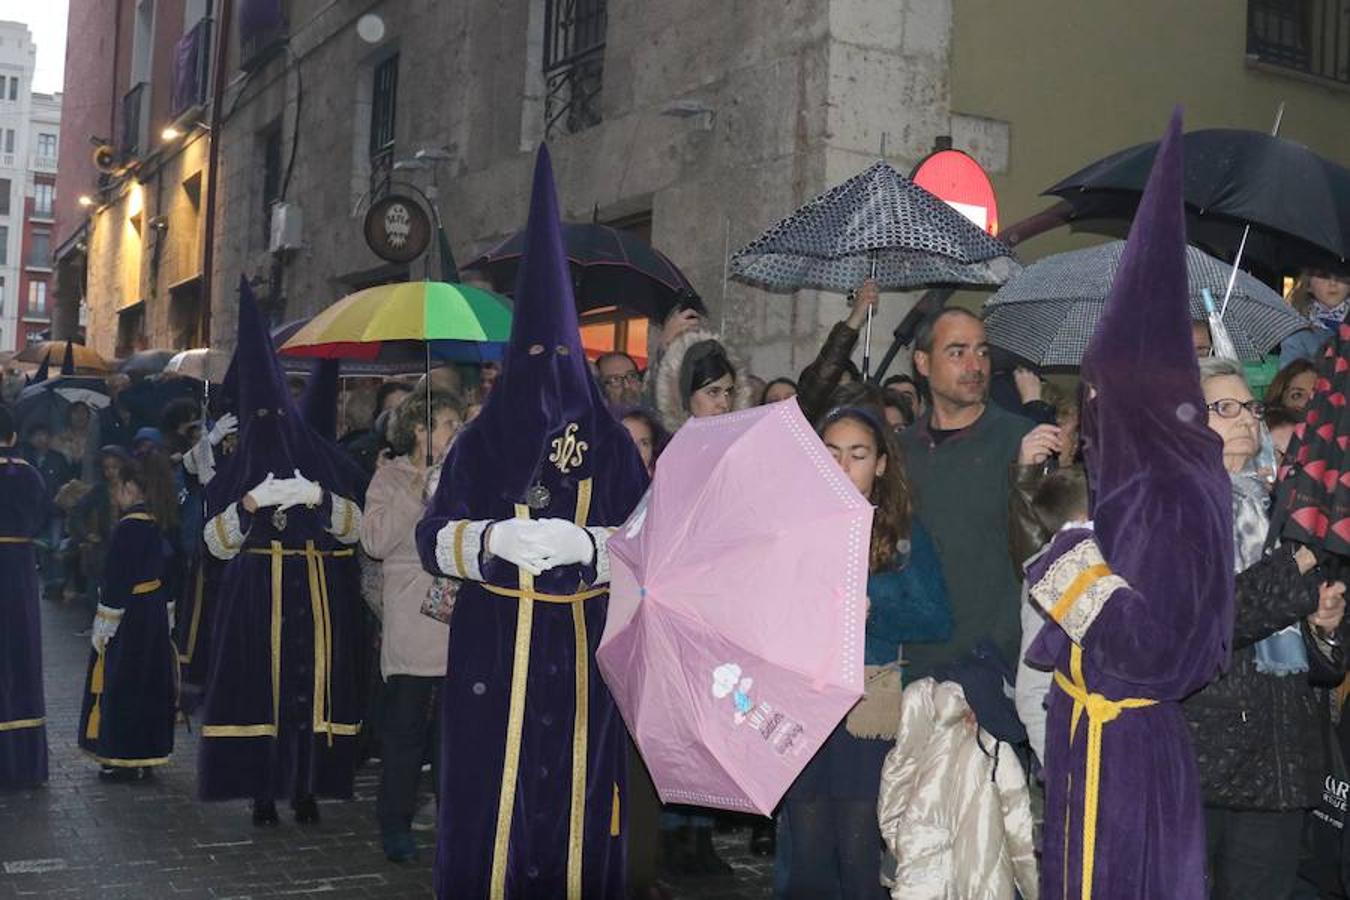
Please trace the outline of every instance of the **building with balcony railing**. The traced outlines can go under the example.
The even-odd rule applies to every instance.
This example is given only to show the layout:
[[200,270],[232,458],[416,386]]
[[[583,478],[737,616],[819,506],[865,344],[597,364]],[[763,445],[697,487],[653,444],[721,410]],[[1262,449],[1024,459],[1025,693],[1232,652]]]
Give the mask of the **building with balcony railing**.
[[[26,26],[17,22],[0,22],[0,298],[0,351],[21,349],[33,331],[29,317],[29,297],[39,300],[43,317],[47,311],[46,295],[51,264],[50,252],[42,244],[53,223],[56,162],[60,130],[61,96],[34,92],[33,79],[38,51]],[[46,48],[46,52],[58,52],[58,48]]]

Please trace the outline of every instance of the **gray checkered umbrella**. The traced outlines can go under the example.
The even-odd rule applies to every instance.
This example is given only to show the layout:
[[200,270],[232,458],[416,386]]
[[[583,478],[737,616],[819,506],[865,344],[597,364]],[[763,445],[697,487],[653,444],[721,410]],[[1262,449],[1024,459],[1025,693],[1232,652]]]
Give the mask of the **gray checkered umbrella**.
[[[1028,266],[986,301],[984,317],[990,343],[1041,366],[1077,366],[1090,341],[1107,298],[1126,242],[1115,241],[1096,246],[1047,257]],[[1223,319],[1241,360],[1254,362],[1287,337],[1309,324],[1276,293],[1246,272],[1239,273]],[[1190,310],[1195,321],[1207,320],[1203,291],[1207,288],[1215,298],[1222,298],[1230,272],[1230,266],[1196,248],[1187,247]]]
[[776,291],[815,288],[844,293],[855,289],[866,277],[874,277],[883,290],[906,290],[937,284],[998,285],[1008,280],[1019,268],[1009,248],[881,160],[863,172],[810,201],[732,256],[731,271],[736,278]]

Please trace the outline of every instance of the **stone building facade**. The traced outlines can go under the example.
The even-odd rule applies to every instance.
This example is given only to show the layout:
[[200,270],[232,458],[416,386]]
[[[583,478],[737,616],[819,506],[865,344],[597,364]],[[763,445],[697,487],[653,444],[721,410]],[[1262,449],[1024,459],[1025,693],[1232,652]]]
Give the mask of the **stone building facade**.
[[[1173,102],[1187,100],[1203,119],[1256,128],[1265,97],[1280,92],[1305,111],[1302,139],[1333,157],[1347,148],[1323,123],[1346,121],[1347,97],[1334,69],[1294,79],[1246,64],[1243,27],[1262,0],[1214,0],[1184,5],[1152,0],[1128,7],[1150,28],[1084,29],[1101,5],[1037,9],[977,0],[742,0],[732,3],[625,0],[210,0],[201,14],[212,21],[210,88],[186,116],[166,108],[150,118],[150,147],[105,182],[87,234],[90,340],[104,352],[206,340],[227,348],[233,340],[235,283],[242,274],[255,284],[277,322],[309,315],[357,287],[436,271],[385,264],[366,247],[360,226],[370,195],[394,179],[434,195],[461,263],[522,226],[534,148],[548,139],[567,216],[620,223],[638,230],[681,266],[710,309],[713,323],[764,377],[796,372],[811,359],[829,325],[846,313],[843,298],[828,294],[771,295],[726,280],[726,255],[811,197],[884,155],[906,172],[946,135],[992,174],[1004,205],[1024,215],[1040,207],[1037,190],[1108,149],[1156,136]],[[124,21],[155,7],[153,52],[184,45],[194,10],[176,18],[164,0],[120,0]],[[1053,61],[1061,50],[1034,45],[1039,32],[1087,41],[1071,49],[1074,65],[1091,68],[1099,88]],[[885,299],[876,351],[913,298]],[[156,143],[157,128],[175,122],[181,137]],[[277,243],[272,228],[280,204],[287,227]],[[102,7],[93,0],[72,0],[72,31],[81,7]],[[1262,102],[1233,103],[1234,91],[1260,96]],[[214,216],[206,212],[213,175],[217,189]]]

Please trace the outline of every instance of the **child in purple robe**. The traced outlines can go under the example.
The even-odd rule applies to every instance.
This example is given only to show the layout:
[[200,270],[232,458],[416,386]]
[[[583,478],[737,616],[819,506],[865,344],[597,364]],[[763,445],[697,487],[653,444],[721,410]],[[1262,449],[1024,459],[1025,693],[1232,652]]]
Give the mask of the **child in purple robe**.
[[164,533],[175,512],[173,490],[165,471],[129,458],[120,462],[114,499],[121,512],[111,537],[101,595],[94,621],[78,735],[79,746],[101,765],[100,777],[109,780],[138,780],[147,776],[152,768],[166,764],[173,750],[177,695],[177,660],[171,637],[173,610],[171,567],[172,552]]

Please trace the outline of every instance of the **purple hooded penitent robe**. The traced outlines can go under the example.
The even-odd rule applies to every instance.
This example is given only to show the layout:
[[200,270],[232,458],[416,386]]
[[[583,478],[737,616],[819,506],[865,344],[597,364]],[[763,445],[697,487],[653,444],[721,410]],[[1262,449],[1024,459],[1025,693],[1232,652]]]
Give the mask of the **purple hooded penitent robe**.
[[[1094,498],[1092,527],[1062,530],[1027,575],[1032,596],[1051,618],[1027,653],[1028,662],[1057,672],[1048,700],[1046,772],[1047,799],[1041,897],[1200,900],[1206,896],[1204,816],[1195,758],[1178,702],[1216,677],[1227,665],[1233,622],[1233,557],[1230,484],[1222,465],[1220,440],[1209,428],[1190,334],[1182,198],[1181,124],[1178,111],[1159,150],[1108,300],[1081,368],[1085,387],[1082,425],[1087,469]],[[1090,762],[1100,761],[1095,793]]]
[[77,736],[78,746],[102,765],[117,767],[149,767],[167,764],[173,749],[178,694],[175,670],[177,663],[170,634],[168,603],[174,602],[173,552],[158,524],[143,505],[123,513],[111,534],[97,616],[115,618],[118,625],[102,652],[90,649]]
[[11,447],[0,448],[0,582],[6,587],[0,598],[0,789],[34,787],[47,781],[48,765],[41,650],[40,585],[32,539],[42,526],[49,506],[42,476]]
[[[435,881],[437,897],[461,900],[492,897],[602,900],[623,898],[626,729],[594,662],[607,611],[607,534],[626,519],[644,491],[647,478],[632,441],[610,414],[586,367],[560,231],[557,204],[546,148],[540,150],[505,368],[481,415],[459,435],[445,462],[435,495],[417,533],[419,553],[428,572],[463,579],[453,616],[443,697],[442,758]],[[598,551],[591,565],[556,567],[535,578],[485,551],[484,534],[489,523],[514,517],[569,519],[589,529]]]
[[[226,563],[216,592],[209,676],[202,714],[198,788],[203,800],[249,798],[266,800],[309,795],[344,798],[351,796],[362,710],[362,619],[359,576],[353,553],[360,529],[361,474],[334,444],[307,427],[290,395],[261,314],[246,283],[241,283],[237,367],[238,446],[207,486],[207,521],[203,535],[209,554]],[[298,470],[324,490],[316,507],[294,506],[279,514],[274,506],[247,513],[241,499],[270,473],[283,480]]]

